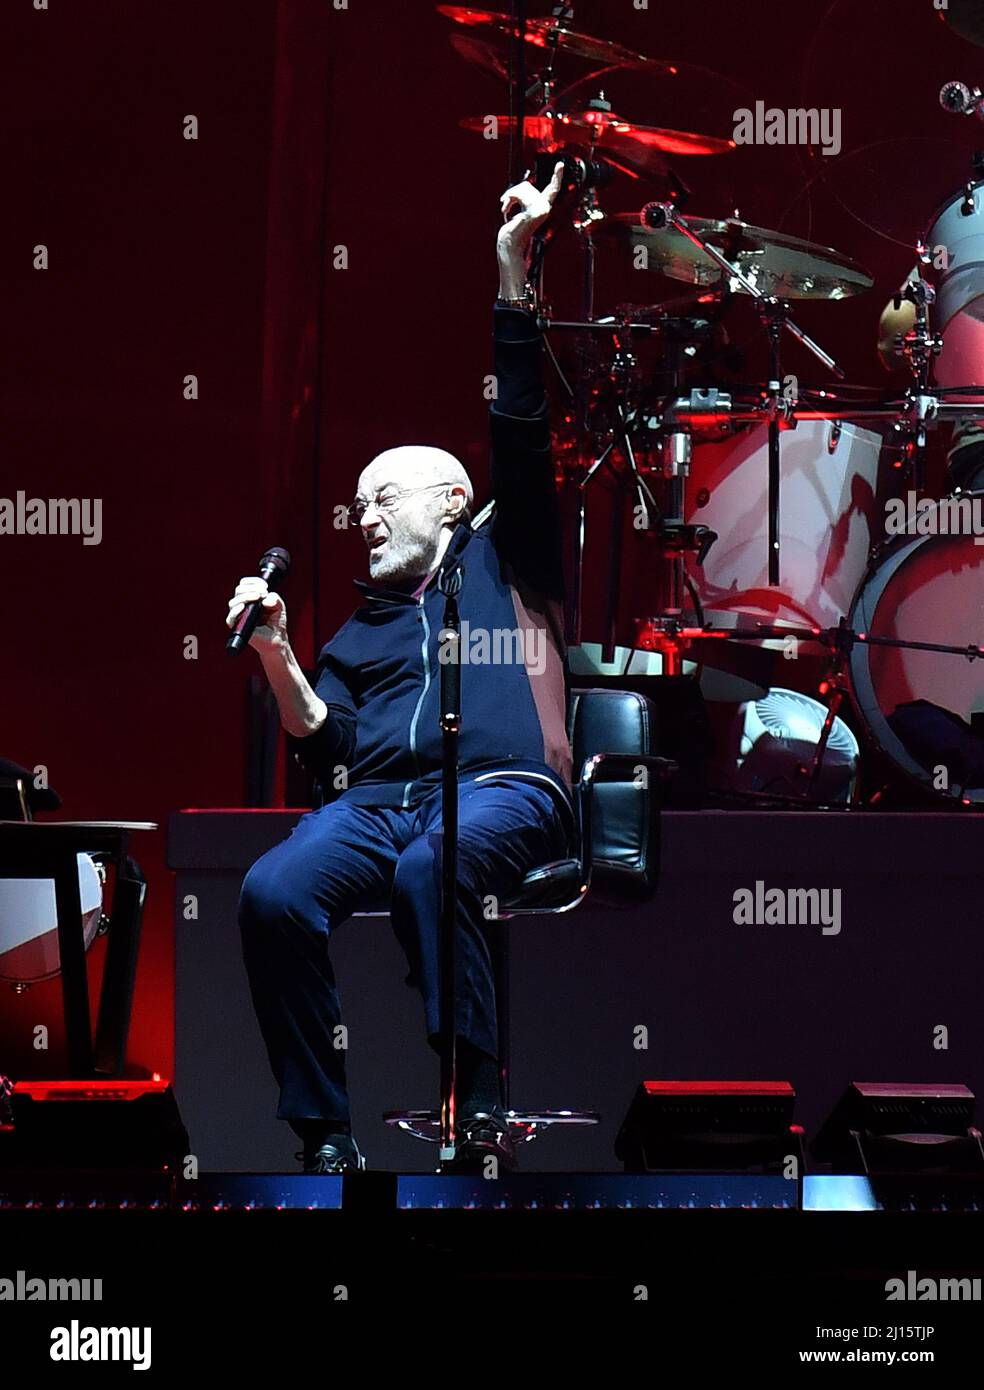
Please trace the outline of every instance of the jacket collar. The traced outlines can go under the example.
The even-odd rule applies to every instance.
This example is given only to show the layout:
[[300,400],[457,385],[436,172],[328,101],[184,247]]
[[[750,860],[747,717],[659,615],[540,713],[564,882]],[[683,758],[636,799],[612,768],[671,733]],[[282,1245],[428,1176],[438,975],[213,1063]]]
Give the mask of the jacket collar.
[[[353,579],[354,586],[368,599],[382,602],[412,604],[416,602],[413,593],[382,587],[360,579]],[[468,543],[474,533],[467,523],[459,522],[455,528],[440,565],[426,586],[425,594],[435,588],[440,571],[451,557],[457,557]]]

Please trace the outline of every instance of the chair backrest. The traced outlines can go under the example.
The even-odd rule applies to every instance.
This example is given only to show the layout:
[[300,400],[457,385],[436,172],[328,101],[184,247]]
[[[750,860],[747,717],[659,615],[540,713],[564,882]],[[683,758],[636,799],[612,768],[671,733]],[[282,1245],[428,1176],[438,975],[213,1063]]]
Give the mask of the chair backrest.
[[[617,780],[598,782],[594,787],[591,811],[592,895],[619,901],[637,901],[651,895],[657,887],[660,856],[660,823],[661,783],[653,776],[641,776],[635,764],[619,772]],[[578,778],[585,761],[597,753],[611,753],[652,756],[654,752],[654,706],[643,694],[611,688],[571,689],[568,704],[568,732],[572,749],[575,774]]]

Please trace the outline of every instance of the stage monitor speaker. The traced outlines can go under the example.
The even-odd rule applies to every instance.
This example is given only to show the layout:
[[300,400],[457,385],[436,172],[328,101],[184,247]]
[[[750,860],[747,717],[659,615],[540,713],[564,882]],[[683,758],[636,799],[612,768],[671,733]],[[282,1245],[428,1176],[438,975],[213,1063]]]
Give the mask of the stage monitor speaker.
[[975,1096],[971,1090],[962,1084],[866,1082],[853,1082],[820,1129],[811,1148],[816,1157],[841,1172],[874,1175],[984,1175],[984,1155],[980,1132],[974,1125]]
[[18,1170],[49,1168],[166,1170],[177,1172],[190,1146],[171,1085],[167,1080],[108,1080],[21,1081],[6,1087],[5,1123],[0,1124],[0,1168]]
[[623,1162],[626,1172],[643,1173],[695,1172],[730,1172],[785,1173],[794,1178],[802,1177],[802,1129],[792,1124],[796,1093],[790,1083],[779,1081],[677,1081],[651,1080],[640,1083],[615,1141],[615,1153]]

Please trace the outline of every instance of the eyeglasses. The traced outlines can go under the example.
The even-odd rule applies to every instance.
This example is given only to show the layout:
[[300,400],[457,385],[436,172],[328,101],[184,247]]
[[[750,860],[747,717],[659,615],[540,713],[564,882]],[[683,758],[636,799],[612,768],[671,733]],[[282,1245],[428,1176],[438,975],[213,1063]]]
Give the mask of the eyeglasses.
[[350,524],[359,525],[368,507],[373,506],[381,513],[388,514],[396,510],[408,496],[420,492],[451,487],[452,483],[442,482],[406,489],[386,487],[378,491],[369,502],[357,498],[347,509],[347,514]]

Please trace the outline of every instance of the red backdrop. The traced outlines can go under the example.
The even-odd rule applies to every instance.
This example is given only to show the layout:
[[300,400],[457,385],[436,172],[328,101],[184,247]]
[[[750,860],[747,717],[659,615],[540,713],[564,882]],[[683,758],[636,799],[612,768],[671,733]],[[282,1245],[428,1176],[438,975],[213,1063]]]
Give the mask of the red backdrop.
[[[222,615],[234,582],[270,543],[287,544],[296,558],[288,597],[299,650],[305,661],[348,613],[364,557],[358,538],[332,528],[333,508],[349,500],[359,470],[378,450],[397,443],[427,442],[452,448],[485,484],[485,415],[497,200],[507,172],[504,146],[457,129],[460,116],[502,110],[499,84],[451,52],[448,23],[422,0],[354,0],[342,11],[321,0],[138,4],[131,0],[53,1],[44,12],[21,0],[0,12],[5,212],[2,225],[7,350],[2,382],[5,435],[2,495],[102,498],[103,543],[86,548],[78,537],[0,537],[5,667],[1,754],[47,768],[69,818],[165,818],[175,807],[241,804],[245,793],[246,682],[256,663],[224,657]],[[652,54],[714,70],[669,84],[637,74],[607,76],[606,93],[627,118],[730,135],[730,110],[748,102],[841,108],[844,155],[834,161],[783,148],[742,149],[722,160],[686,163],[695,213],[731,213],[835,245],[876,273],[876,290],[848,304],[804,306],[802,324],[841,357],[852,381],[883,383],[872,349],[879,309],[911,264],[911,244],[938,202],[960,182],[980,127],[942,114],[935,97],[943,78],[981,79],[978,51],[946,30],[928,0],[846,0],[842,3],[635,5],[590,0],[576,7],[578,25]],[[162,830],[133,842],[151,884],[130,1041],[130,1072],[169,1071],[172,1064],[172,890]],[[57,1016],[57,988],[46,983],[17,998],[4,987],[1,1070],[58,1075],[58,1052],[31,1054],[30,1028]],[[660,298],[667,289],[604,257],[599,268],[599,304]],[[555,308],[575,308],[576,258],[560,235],[549,267]],[[749,373],[762,366],[754,315],[743,305],[732,331],[749,349]],[[641,188],[622,184],[609,198],[610,209],[638,207]],[[819,376],[797,348],[786,370]],[[32,268],[35,245],[48,246],[49,269]],[[198,377],[198,400],[183,399],[186,375]],[[198,117],[198,140],[183,138],[186,116]],[[186,636],[198,637],[198,659],[184,659]],[[334,247],[346,247],[348,269],[335,269]],[[103,942],[90,955],[97,984]]]

